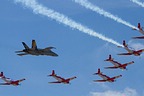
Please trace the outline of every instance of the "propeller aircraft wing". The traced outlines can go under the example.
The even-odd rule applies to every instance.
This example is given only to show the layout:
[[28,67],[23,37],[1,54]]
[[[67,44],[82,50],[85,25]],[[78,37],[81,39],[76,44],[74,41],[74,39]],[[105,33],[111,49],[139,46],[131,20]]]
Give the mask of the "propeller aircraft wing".
[[122,75],[117,75],[119,76],[115,76],[110,79],[116,79],[122,77]]
[[55,81],[53,82],[47,82],[50,83],[62,83],[59,81]]
[[92,80],[95,82],[106,82],[108,80]]
[[119,55],[132,55],[132,53],[119,53],[121,54],[116,54]]
[[10,83],[0,83],[0,85],[10,85]]
[[140,36],[138,37],[131,37],[134,39],[144,39],[144,36]]
[[112,67],[105,67],[105,69],[115,69],[119,67],[114,66]]

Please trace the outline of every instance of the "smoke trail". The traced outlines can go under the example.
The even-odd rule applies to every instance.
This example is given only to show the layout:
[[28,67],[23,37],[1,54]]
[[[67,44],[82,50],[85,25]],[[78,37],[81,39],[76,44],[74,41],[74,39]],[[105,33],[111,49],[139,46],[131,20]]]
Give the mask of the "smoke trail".
[[132,1],[134,3],[138,4],[139,6],[144,7],[144,3],[143,3],[138,0],[129,0]]
[[77,29],[80,31],[88,34],[95,37],[99,37],[98,38],[103,40],[109,42],[118,46],[122,46],[122,45],[115,41],[102,35],[102,34],[97,33],[94,31],[76,22],[69,18],[64,15],[54,11],[54,10],[49,9],[45,7],[37,2],[35,1],[37,0],[15,0],[16,3],[21,3],[25,6],[31,9],[32,9],[35,14],[40,14],[48,17],[57,21],[58,22],[62,23],[72,28]]
[[74,0],[74,2],[79,4],[84,7],[91,10],[100,14],[113,20],[119,23],[121,23],[129,27],[138,29],[138,28],[128,22],[127,22],[116,16],[115,16],[112,14],[94,5],[88,1],[86,0]]

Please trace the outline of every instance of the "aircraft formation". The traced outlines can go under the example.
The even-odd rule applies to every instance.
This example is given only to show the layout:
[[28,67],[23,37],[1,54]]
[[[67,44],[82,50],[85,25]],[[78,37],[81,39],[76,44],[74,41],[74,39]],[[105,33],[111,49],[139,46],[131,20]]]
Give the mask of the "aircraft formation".
[[[115,66],[107,67],[104,68],[106,69],[118,69],[127,70],[126,66],[127,67],[129,65],[134,63],[134,61],[133,61],[126,63],[122,64],[117,61],[114,60],[110,54],[109,57],[109,58],[103,61],[106,61],[111,63]],[[128,52],[126,53],[120,53],[116,55],[128,55],[126,56],[130,55],[139,56],[143,53],[141,52],[144,52],[144,49],[137,50],[133,50],[128,47],[128,43],[127,45],[125,40],[123,40],[123,47],[121,48],[123,48]],[[93,74],[96,75],[100,76],[103,80],[92,80],[95,82],[115,82],[117,78],[122,77],[122,75],[114,76],[115,77],[110,77],[104,74],[100,71],[100,68],[98,68],[98,72]],[[138,31],[144,35],[144,33],[143,26],[142,28],[139,22],[137,28],[138,28]],[[144,36],[139,36],[140,37],[131,37],[134,39],[144,39]],[[137,30],[137,29],[133,28],[131,29],[136,30]],[[117,46],[120,47],[122,46]]]
[[[38,56],[42,55],[49,56],[57,57],[59,55],[51,50],[53,49],[57,49],[55,47],[49,46],[51,47],[41,48],[37,48],[37,45],[35,40],[32,40],[32,43],[31,48],[24,42],[22,42],[22,43],[24,47],[24,49],[19,51],[15,51],[19,57],[20,56],[29,55]],[[113,64],[113,66],[107,67],[103,67],[106,69],[116,69],[127,70],[127,66],[133,64],[134,62],[135,61],[131,61],[127,63],[121,64],[123,63],[119,63],[119,62],[114,60],[114,58],[112,58],[112,55],[109,55],[108,59],[107,59],[103,61],[109,62]],[[115,77],[110,77],[102,73],[100,68],[98,68],[98,71],[92,75],[97,75],[101,77],[103,79],[101,80],[93,80],[93,82],[115,82],[117,78],[118,78],[122,77],[121,73],[120,75],[113,76]],[[52,70],[52,73],[49,75],[48,76],[52,77],[58,81],[48,82],[51,83],[58,83],[67,84],[71,84],[70,81],[78,77],[74,76],[69,78],[66,78],[66,79],[62,77],[57,75],[56,73],[55,75],[55,70]],[[0,83],[0,85],[10,85],[17,86],[21,84],[19,83],[23,81],[27,79],[23,78],[18,80],[13,80],[5,76],[3,72],[1,72],[0,75],[0,80],[1,78],[4,82],[5,83]],[[127,56],[129,55],[140,56],[144,50],[144,49],[137,50],[133,50],[128,47],[128,45],[124,39],[123,41],[123,45],[122,49],[123,48],[128,52],[124,53],[120,53],[116,55],[127,55]],[[138,24],[138,29],[139,29],[138,31],[144,35],[144,31],[139,22]],[[144,39],[144,36],[140,36],[138,37],[131,37],[134,39]],[[134,29],[132,30],[138,30],[136,29],[132,28]],[[119,45],[118,47],[120,47]]]
[[[22,43],[24,47],[24,49],[19,51],[15,51],[19,57],[20,56],[29,55],[38,56],[42,55],[49,56],[57,57],[59,55],[57,54],[50,49],[55,49],[57,48],[50,46],[51,47],[42,48],[44,49],[37,48],[37,45],[35,40],[32,40],[32,43],[31,48],[27,46],[28,45],[24,42],[22,42]],[[2,71],[0,74],[0,80],[1,78],[4,82],[5,83],[0,83],[0,85],[10,85],[17,86],[21,84],[19,83],[23,81],[26,80],[25,78],[17,80],[13,80],[9,78],[6,77]],[[70,78],[68,78],[66,79],[61,77],[57,75],[56,75],[54,70],[52,70],[52,74],[48,75],[49,76],[50,76],[56,79],[58,81],[52,82],[48,82],[51,83],[57,83],[70,84],[70,81],[78,77],[75,76]]]

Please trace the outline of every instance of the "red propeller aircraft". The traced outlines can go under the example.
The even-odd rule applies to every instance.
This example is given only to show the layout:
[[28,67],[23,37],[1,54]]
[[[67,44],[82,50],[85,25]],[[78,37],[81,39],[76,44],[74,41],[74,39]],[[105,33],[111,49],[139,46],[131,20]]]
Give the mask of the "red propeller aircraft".
[[54,70],[52,70],[52,74],[51,74],[47,76],[52,76],[53,77],[57,80],[59,81],[51,82],[48,83],[59,83],[70,84],[70,81],[76,78],[75,76],[70,78],[65,79],[59,76],[57,76],[57,73],[56,75]]
[[104,79],[102,80],[94,80],[94,82],[115,82],[117,80],[114,80],[120,77],[122,77],[122,75],[120,75],[112,77],[107,76],[101,72],[100,73],[100,69],[99,68],[97,73],[94,73],[94,75],[98,75],[102,78]]
[[112,63],[114,66],[110,67],[105,67],[105,69],[115,69],[119,68],[123,70],[126,69],[127,70],[126,66],[130,64],[133,64],[135,62],[133,61],[123,64],[120,63],[116,61],[115,62],[111,55],[109,55],[109,58],[103,61],[108,61]]
[[2,80],[3,80],[7,83],[0,83],[0,85],[11,85],[16,86],[21,85],[19,83],[25,80],[24,78],[19,80],[14,80],[16,81],[9,79],[11,78],[6,78],[3,74],[3,72],[1,72],[0,76]]
[[[23,79],[12,81],[14,80],[9,80],[5,78],[5,80],[3,80],[7,83],[0,83],[0,85],[11,85],[16,86],[21,85],[19,83],[25,80],[23,77]],[[4,79],[4,78],[3,77],[3,79]]]
[[[143,27],[141,27],[140,23],[138,23],[138,27],[137,28],[139,29],[133,28],[133,30],[137,30],[144,35],[144,32]],[[133,37],[133,39],[144,39],[144,36],[140,36],[138,37]]]
[[131,55],[140,56],[144,50],[144,49],[138,50],[132,50],[128,48],[128,44],[125,43],[125,40],[123,40],[123,44],[124,48],[125,49],[129,52],[127,53],[121,53],[117,55]]
[[100,71],[100,70],[99,68],[97,73],[94,73],[94,75],[98,75],[102,78],[104,79],[102,80],[94,80],[94,82],[108,82],[106,81],[111,82],[115,82],[116,80],[115,79],[123,76],[121,75],[120,75],[112,77],[107,76]]

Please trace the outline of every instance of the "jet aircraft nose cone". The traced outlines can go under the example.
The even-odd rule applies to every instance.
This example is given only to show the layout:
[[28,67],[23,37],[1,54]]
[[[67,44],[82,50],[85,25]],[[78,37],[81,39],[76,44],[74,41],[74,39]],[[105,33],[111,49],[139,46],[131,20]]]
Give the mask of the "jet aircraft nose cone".
[[54,53],[56,54],[54,54],[52,55],[57,57],[58,55],[59,54]]
[[51,56],[53,56],[57,57],[59,55],[57,54],[53,52],[52,51]]

